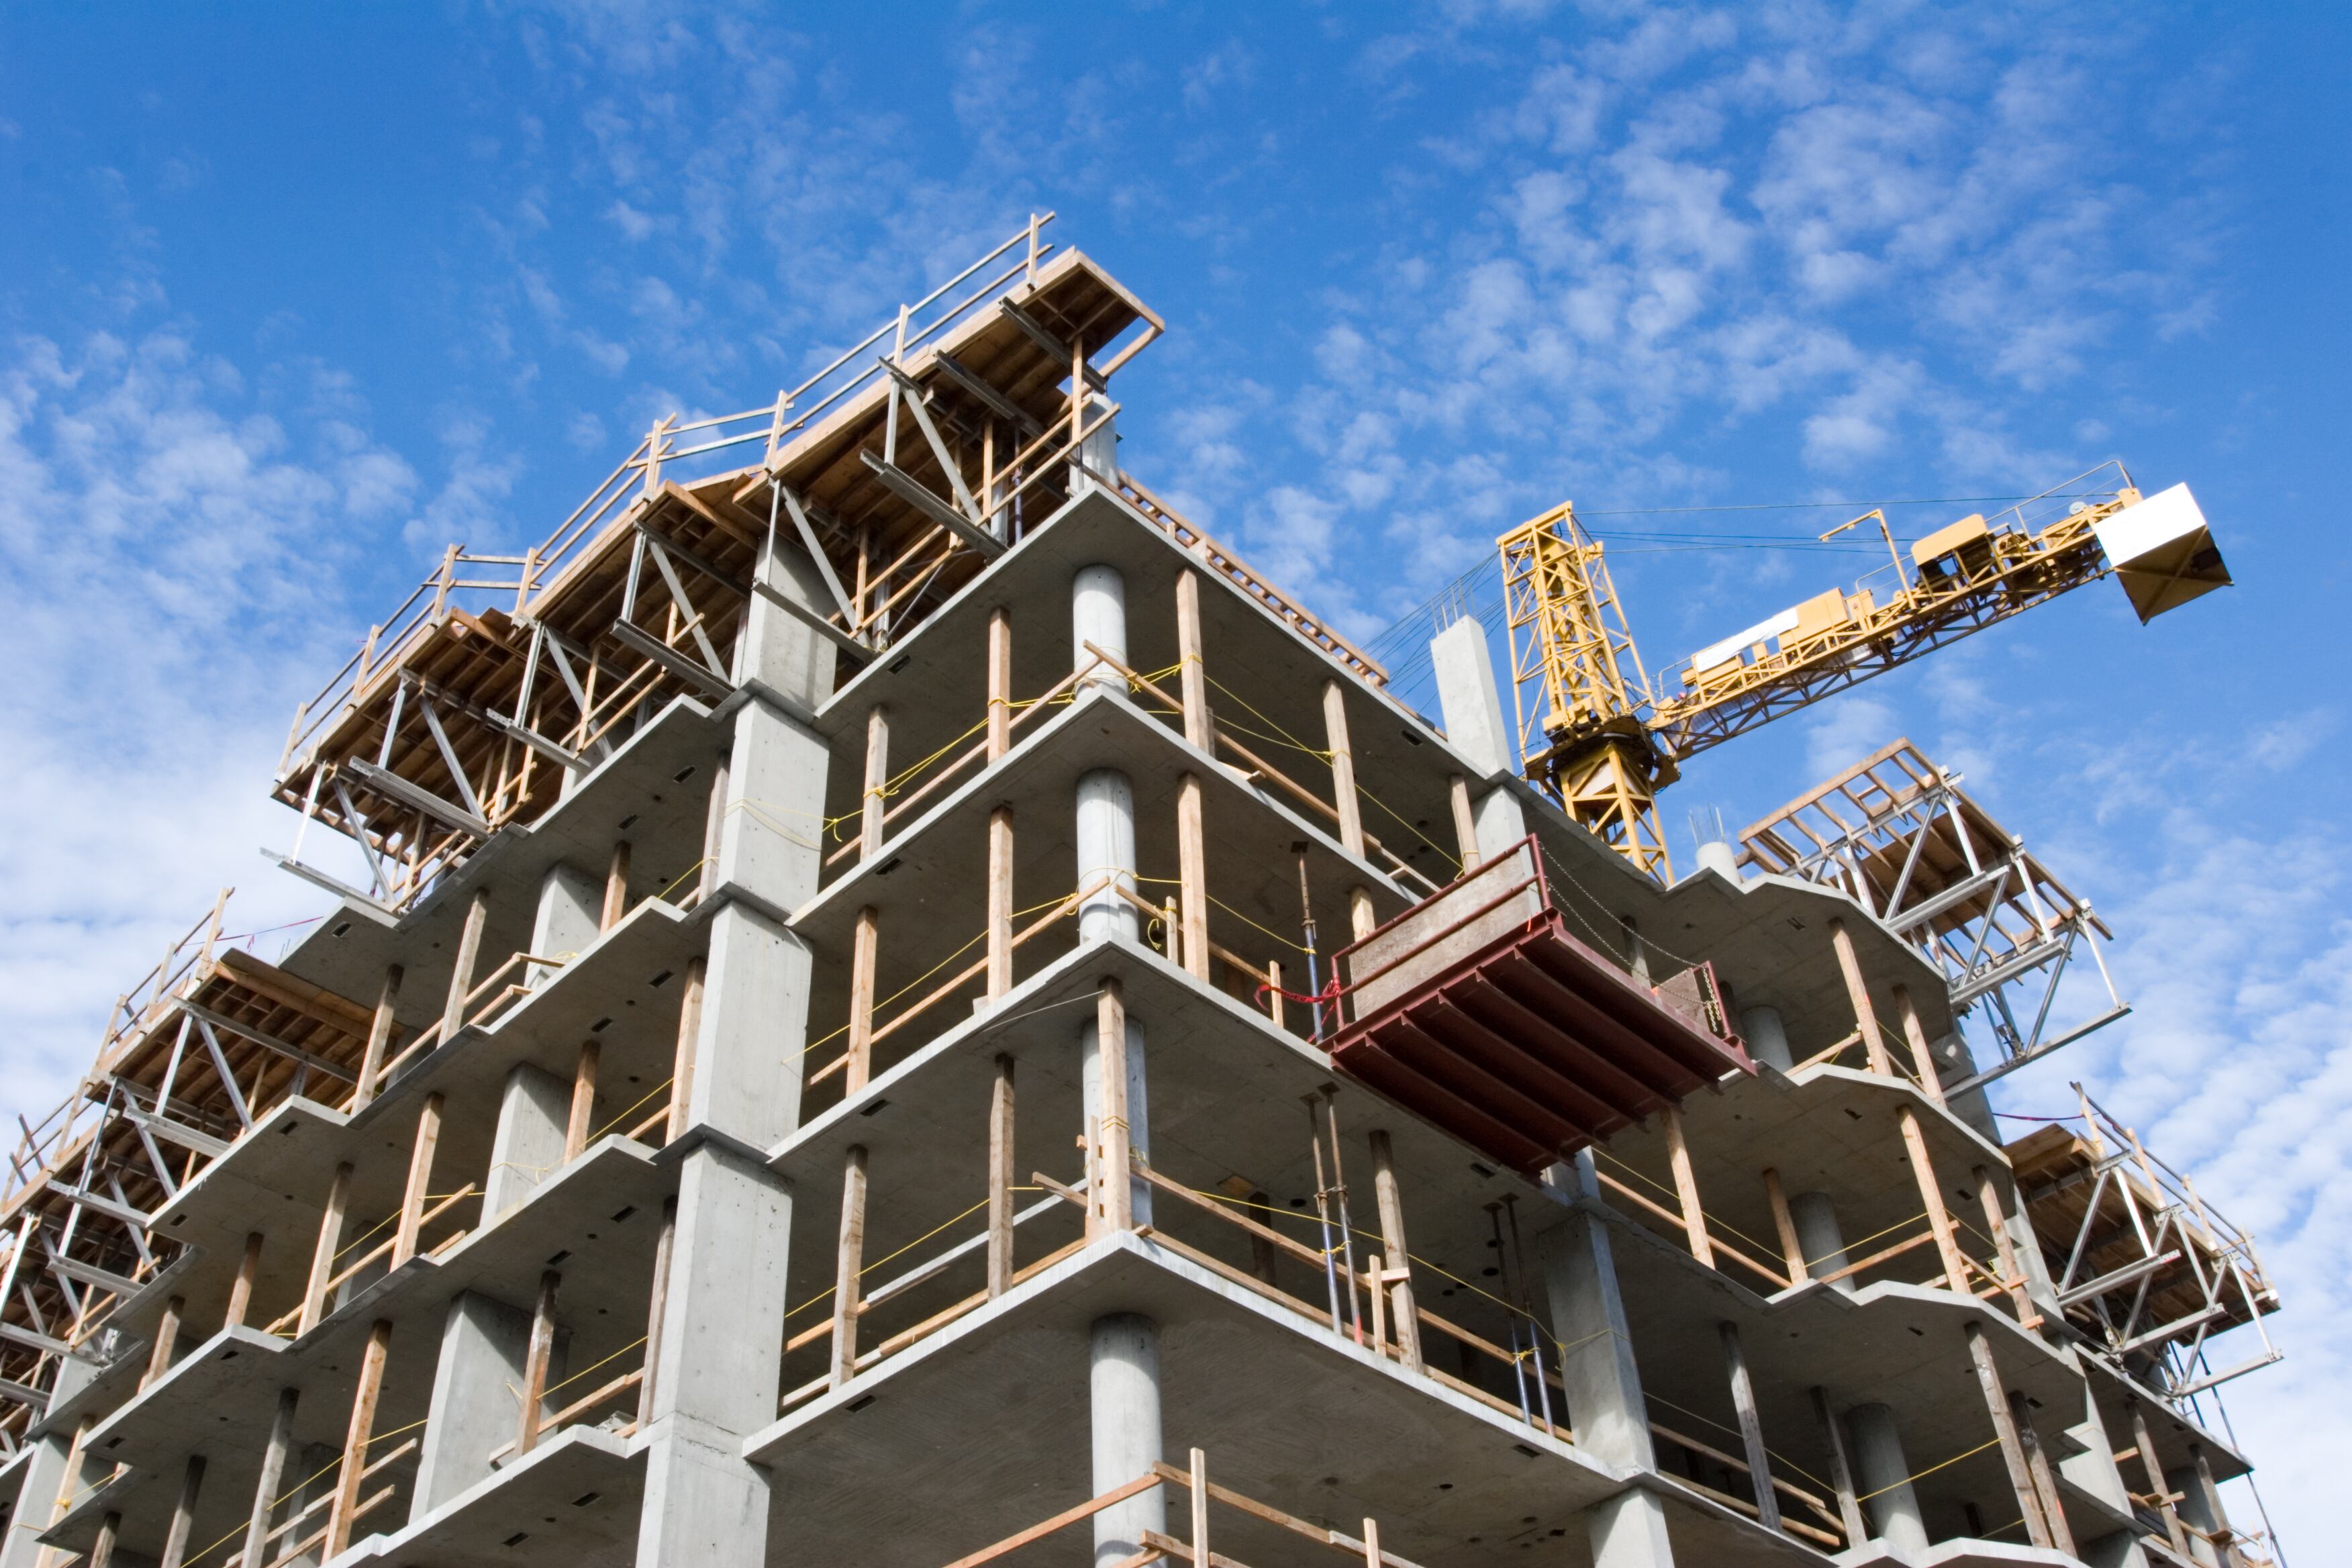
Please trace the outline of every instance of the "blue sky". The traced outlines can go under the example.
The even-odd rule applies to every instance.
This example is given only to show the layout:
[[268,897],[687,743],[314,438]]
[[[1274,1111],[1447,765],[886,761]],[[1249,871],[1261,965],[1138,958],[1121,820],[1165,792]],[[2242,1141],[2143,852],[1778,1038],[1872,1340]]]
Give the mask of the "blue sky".
[[[0,26],[0,558],[15,611],[0,627],[6,1069],[26,1109],[45,1108],[84,1061],[106,1005],[224,881],[239,883],[239,930],[313,913],[313,899],[253,854],[288,833],[260,797],[293,706],[454,540],[509,550],[543,536],[656,416],[757,405],[1040,209],[1163,313],[1171,331],[1120,377],[1125,463],[1316,605],[1368,636],[1483,558],[1495,531],[1567,496],[1608,533],[1634,630],[1654,667],[1872,564],[1868,550],[1795,549],[1835,514],[1649,511],[1748,503],[2025,495],[2116,456],[2148,487],[2193,483],[2241,584],[2142,629],[2106,584],[1703,759],[1665,807],[1680,852],[1687,807],[1745,822],[1898,733],[1941,759],[2118,928],[2112,958],[2136,1016],[2010,1085],[2007,1110],[2063,1110],[2077,1076],[2261,1237],[2291,1307],[2279,1330],[2294,1361],[2230,1393],[2294,1560],[2326,1561],[2320,1457],[2352,1449],[2352,1335],[2339,1300],[2352,1258],[2347,889],[2342,604],[2351,588],[2333,458],[2345,448],[2347,22],[2336,7],[1767,5],[1718,11],[1465,1],[1423,7],[1131,5],[706,9],[675,5],[12,8]],[[1893,508],[1912,534],[1971,508]]]

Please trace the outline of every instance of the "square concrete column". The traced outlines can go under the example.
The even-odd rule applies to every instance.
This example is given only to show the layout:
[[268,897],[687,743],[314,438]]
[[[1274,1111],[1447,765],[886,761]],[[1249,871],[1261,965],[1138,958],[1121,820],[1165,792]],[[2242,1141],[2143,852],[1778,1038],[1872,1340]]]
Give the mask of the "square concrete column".
[[[52,1513],[64,1483],[75,1436],[70,1429],[54,1430],[31,1446],[33,1452],[22,1468],[22,1484],[13,1508],[8,1510],[5,1538],[0,1538],[0,1568],[37,1568],[50,1555],[36,1538],[50,1525]],[[96,1365],[75,1355],[60,1359],[50,1403],[51,1409],[87,1384],[98,1371]]]
[[[1570,1424],[1579,1447],[1611,1465],[1636,1468],[1654,1468],[1654,1451],[1606,1223],[1580,1208],[1540,1239],[1538,1254],[1557,1339]],[[1552,1174],[1559,1188],[1582,1197],[1597,1196],[1598,1178],[1590,1151],[1580,1152],[1573,1166],[1553,1166]]]
[[[529,952],[550,959],[574,956],[593,943],[601,929],[604,888],[601,879],[570,865],[559,864],[550,869],[542,880]],[[558,964],[527,964],[526,984],[536,988],[561,971]]]
[[[1516,773],[1518,765],[1513,736],[1504,716],[1485,628],[1475,617],[1465,617],[1437,635],[1430,644],[1446,737],[1455,749],[1486,774]],[[1519,803],[1502,786],[1481,791],[1472,786],[1472,814],[1477,846],[1482,858],[1488,858],[1527,836],[1528,829]]]
[[531,1321],[530,1312],[468,1290],[449,1302],[415,1485],[410,1519],[420,1519],[492,1473],[489,1455],[513,1438],[516,1422],[515,1388],[520,1388]]
[[519,1064],[509,1071],[504,1084],[488,1169],[484,1179],[483,1220],[486,1225],[507,1213],[562,1166],[570,1112],[571,1086],[567,1081],[530,1064]]

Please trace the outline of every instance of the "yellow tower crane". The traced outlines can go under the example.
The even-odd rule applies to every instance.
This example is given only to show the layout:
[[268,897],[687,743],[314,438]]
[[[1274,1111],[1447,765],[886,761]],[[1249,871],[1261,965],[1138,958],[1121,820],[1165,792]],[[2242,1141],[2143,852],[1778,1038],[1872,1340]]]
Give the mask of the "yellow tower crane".
[[1895,560],[1852,588],[1833,587],[1705,648],[1663,677],[1683,689],[1660,697],[1642,668],[1602,553],[1565,503],[1498,537],[1517,736],[1526,774],[1553,793],[1570,815],[1654,878],[1672,876],[1654,798],[1690,756],[2090,582],[2116,575],[2142,623],[2231,581],[2201,511],[2185,484],[2144,498],[2119,463],[2109,463],[1993,515],[1971,514],[1915,542],[1906,565],[1880,511],[1866,512],[1822,538],[1875,519]]

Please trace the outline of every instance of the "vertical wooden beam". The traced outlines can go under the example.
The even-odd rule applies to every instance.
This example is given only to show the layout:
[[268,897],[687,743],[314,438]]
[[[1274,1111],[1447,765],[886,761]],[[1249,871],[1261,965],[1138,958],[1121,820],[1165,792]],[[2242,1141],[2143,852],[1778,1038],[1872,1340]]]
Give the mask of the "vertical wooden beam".
[[860,1144],[848,1148],[844,1171],[836,1263],[837,1274],[833,1313],[831,1384],[837,1389],[855,1375],[867,1183],[867,1150]]
[[2186,1558],[2190,1555],[2186,1529],[2179,1517],[2142,1405],[2137,1399],[2127,1399],[2126,1404],[2137,1452],[2175,1554]]
[[1111,1230],[1132,1229],[1132,1182],[1126,1086],[1127,1076],[1126,1024],[1121,987],[1118,979],[1107,977],[1101,982],[1097,1005],[1097,1032],[1100,1091],[1098,1138],[1100,1152],[1097,1177],[1100,1192],[1097,1194],[1101,1227]]
[[1000,805],[991,811],[988,823],[987,919],[985,996],[992,999],[1004,995],[1013,985],[1013,925],[1014,904],[1013,868],[1013,816],[1011,805]]
[[632,847],[630,841],[619,840],[614,843],[609,863],[604,900],[600,915],[600,930],[609,929],[619,921],[628,910],[628,879],[630,872]]
[[846,1033],[845,1093],[855,1093],[865,1085],[870,1066],[878,952],[878,915],[871,906],[861,909],[856,921],[853,941],[849,1016]]
[[2072,1558],[2078,1555],[2052,1468],[2032,1421],[2031,1405],[2021,1391],[2011,1389],[2008,1397],[2011,1415],[2027,1460],[2027,1464],[2054,1549]]
[[986,760],[992,763],[1009,751],[1012,717],[1011,631],[1008,613],[1002,605],[991,612],[988,627]]
[[1366,1273],[1369,1285],[1371,1326],[1370,1344],[1373,1353],[1383,1358],[1388,1356],[1387,1292],[1382,1254],[1371,1251],[1366,1258]]
[[1862,1036],[1871,1071],[1886,1076],[1894,1076],[1892,1060],[1880,1030],[1853,941],[1842,919],[1832,918],[1828,922],[1832,946],[1845,984],[1857,1031]]
[[1400,1360],[1410,1371],[1423,1371],[1423,1351],[1418,1332],[1416,1297],[1410,1275],[1410,1255],[1402,1208],[1401,1191],[1394,1169],[1391,1142],[1386,1130],[1373,1131],[1369,1136],[1376,1200],[1384,1247],[1391,1272],[1401,1275],[1391,1286],[1375,1282],[1375,1298],[1392,1290],[1395,1303],[1393,1321]]
[[1891,989],[1898,1008],[1901,1024],[1921,1089],[1931,1099],[1940,1105],[1945,1100],[1938,1072],[1914,1002],[1906,985],[1897,984]]
[[263,1239],[263,1233],[256,1231],[248,1234],[236,1274],[233,1279],[224,1321],[224,1327],[243,1326],[249,1311],[252,1293],[256,1283]]
[[1367,1568],[1384,1568],[1384,1559],[1382,1551],[1380,1545],[1377,1521],[1370,1516],[1362,1521],[1363,1542]]
[[1998,1262],[2003,1279],[2010,1282],[2008,1289],[2013,1308],[2021,1325],[2032,1329],[2042,1321],[2034,1309],[2025,1285],[2020,1258],[2007,1226],[1996,1184],[1989,1167],[1981,1165],[1973,1168],[1986,1226],[1996,1245]]
[[205,1456],[196,1453],[186,1460],[181,1487],[158,1562],[158,1568],[184,1568],[187,1555],[189,1540],[206,1466]]
[[1285,1028],[1285,997],[1283,994],[1283,974],[1280,961],[1269,959],[1266,968],[1266,981],[1269,988],[1266,1000],[1270,1022],[1278,1029]]
[[297,1337],[311,1330],[322,1315],[328,1281],[333,1274],[354,1167],[348,1162],[339,1164],[333,1177],[321,1221],[298,1324]]
[[1209,904],[1205,883],[1204,792],[1199,776],[1188,771],[1181,777],[1177,814],[1182,963],[1187,972],[1197,979],[1207,981],[1212,968],[1208,934]]
[[395,1025],[395,1008],[404,971],[401,965],[394,964],[387,968],[372,1021],[351,1105],[353,1114],[373,1100]]
[[1761,1174],[1790,1283],[1796,1285],[1805,1283],[1810,1277],[1801,1240],[1798,1234],[1783,1187],[1776,1168],[1766,1168]]
[[175,1295],[169,1299],[156,1330],[148,1363],[139,1386],[142,1391],[164,1374],[173,1364],[185,1303],[185,1297]]
[[1754,1389],[1736,1324],[1726,1320],[1718,1325],[1731,1394],[1743,1441],[1759,1521],[1766,1529],[1780,1531],[1781,1518],[1771,1480],[1769,1454],[1764,1442]]
[[1849,1550],[1861,1545],[1870,1533],[1858,1500],[1842,1432],[1824,1388],[1816,1385],[1811,1391],[1811,1397],[1822,1429],[1829,1461],[1830,1478]]
[[1343,688],[1335,679],[1323,683],[1322,702],[1340,839],[1345,849],[1360,858],[1366,852],[1350,741],[1348,729]]
[[687,1131],[692,1112],[692,1101],[707,959],[698,954],[687,966],[674,1058],[670,1103],[665,1142],[674,1142]]
[[869,710],[864,784],[861,798],[860,861],[870,859],[877,851],[883,840],[887,805],[886,790],[888,780],[889,722],[887,707],[877,703]]
[[702,858],[697,896],[706,898],[717,884],[719,874],[719,862],[725,839],[726,821],[730,807],[731,757],[723,752],[717,760],[707,812]]
[[268,1537],[293,1435],[293,1424],[299,1402],[299,1389],[286,1386],[280,1390],[256,1486],[255,1495],[240,1560],[240,1568],[264,1568],[268,1561]]
[[1351,937],[1355,941],[1361,941],[1372,933],[1378,923],[1376,910],[1369,889],[1359,886],[1350,889],[1349,897]]
[[[48,1519],[40,1528],[46,1530],[61,1521],[82,1490],[81,1479],[86,1458],[86,1441],[97,1420],[95,1413],[84,1415],[78,1424],[71,1438]],[[44,1548],[38,1552],[37,1561],[44,1566],[59,1559],[54,1556],[52,1549]]]
[[652,1417],[656,1390],[656,1374],[659,1363],[676,1227],[677,1197],[665,1198],[657,1239],[648,1309],[635,1429],[641,1432]]
[[1207,696],[1207,684],[1202,657],[1199,576],[1187,568],[1179,572],[1176,587],[1177,634],[1184,734],[1188,742],[1197,750],[1213,757],[1215,751],[1213,721]]
[[436,1091],[427,1095],[421,1108],[412,1150],[412,1157],[388,1267],[396,1269],[415,1255],[423,1213],[430,1195],[430,1185],[444,1103],[443,1093]]
[[1191,1553],[1193,1568],[1212,1568],[1214,1562],[1209,1539],[1209,1505],[1211,1500],[1203,1450],[1195,1447],[1190,1450],[1190,1476],[1189,1495],[1191,1517]]
[[555,1304],[562,1279],[559,1270],[543,1270],[538,1291],[527,1348],[513,1454],[517,1458],[533,1449],[541,1432],[550,1365],[555,1336]]
[[115,1550],[121,1517],[120,1510],[109,1510],[103,1514],[90,1551],[85,1562],[84,1568],[112,1568]]
[[1992,1422],[2007,1470],[2032,1545],[2047,1549],[2053,1544],[2033,1481],[2028,1460],[2000,1382],[1998,1367],[1981,1325],[1970,1322],[1965,1331],[1979,1386]]
[[1679,1107],[1668,1103],[1661,1111],[1672,1173],[1689,1245],[1696,1258],[1711,1268],[1716,1266],[1685,1134]]
[[1898,1109],[1897,1121],[1928,1220],[1935,1234],[1948,1289],[1964,1294],[1969,1292],[1965,1258],[1959,1249],[1923,1133],[1915,1112],[1906,1105]]
[[468,905],[458,941],[442,1021],[440,1042],[446,1045],[464,1026],[466,1000],[472,985],[480,953],[480,946],[488,913],[488,895],[486,890],[477,890]]
[[362,1356],[343,1456],[330,1513],[326,1540],[320,1552],[321,1561],[331,1560],[348,1549],[361,1497],[367,1449],[371,1441],[388,1353],[388,1345],[393,1325],[389,1320],[375,1321]]
[[567,1121],[564,1158],[567,1163],[581,1157],[593,1127],[601,1044],[593,1036],[583,1041],[576,1057],[574,1077]]
[[1009,1054],[997,1055],[990,1107],[989,1137],[986,1289],[992,1298],[1003,1294],[1010,1287],[1013,1271],[1014,1215],[1013,1188],[1015,1183],[1014,1107],[1014,1060]]
[[1475,817],[1472,808],[1466,778],[1460,774],[1452,774],[1449,779],[1449,798],[1461,869],[1465,873],[1477,868],[1482,862],[1477,842]]

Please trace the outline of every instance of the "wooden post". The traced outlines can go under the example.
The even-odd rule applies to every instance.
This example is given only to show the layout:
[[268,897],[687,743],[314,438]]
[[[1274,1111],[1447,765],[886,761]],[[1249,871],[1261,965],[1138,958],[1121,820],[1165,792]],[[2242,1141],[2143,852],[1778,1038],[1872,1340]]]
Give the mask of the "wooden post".
[[1901,1024],[1921,1089],[1932,1100],[1941,1105],[1945,1100],[1938,1072],[1916,1007],[1906,985],[1897,984],[1891,989],[1898,1008]]
[[1765,1528],[1777,1531],[1781,1529],[1781,1517],[1771,1481],[1769,1455],[1764,1442],[1754,1389],[1736,1324],[1726,1320],[1718,1325],[1731,1394],[1743,1441],[1759,1521]]
[[158,1562],[158,1568],[184,1568],[195,1510],[206,1466],[205,1457],[197,1453],[189,1457],[184,1467],[183,1481]]
[[139,1386],[142,1391],[168,1372],[173,1362],[185,1301],[185,1297],[175,1295],[169,1299],[157,1327],[148,1363]]
[[233,1280],[224,1320],[224,1328],[243,1326],[249,1311],[264,1238],[262,1232],[248,1233],[237,1271]]
[[1188,771],[1181,777],[1177,816],[1182,963],[1188,973],[1206,982],[1212,970],[1208,934],[1209,903],[1206,887],[1203,788],[1198,775]]
[[1828,922],[1832,945],[1849,997],[1857,1032],[1861,1035],[1868,1058],[1870,1071],[1893,1077],[1893,1065],[1875,1018],[1874,1011],[1851,936],[1842,919],[1832,918]]
[[1349,896],[1351,936],[1354,941],[1362,941],[1375,930],[1378,923],[1376,910],[1369,889],[1360,886],[1350,889]]
[[458,942],[442,1022],[439,1044],[447,1045],[464,1026],[467,997],[472,986],[488,913],[488,891],[477,891],[468,906]]
[[871,906],[861,909],[856,922],[853,942],[850,1009],[846,1036],[845,1093],[855,1093],[865,1086],[869,1071],[878,954],[878,916]]
[[331,1560],[348,1549],[361,1497],[368,1447],[372,1435],[388,1354],[388,1343],[393,1326],[389,1320],[375,1321],[362,1357],[342,1460],[330,1515],[326,1541],[320,1552],[320,1561]]
[[1266,967],[1266,981],[1268,985],[1267,1003],[1269,1020],[1276,1029],[1285,1028],[1285,999],[1283,993],[1282,969],[1279,961],[1269,959]]
[[717,760],[706,816],[705,835],[698,886],[698,896],[707,897],[719,881],[719,860],[724,845],[728,814],[730,808],[729,797],[731,757],[723,752]]
[[1344,849],[1360,858],[1366,851],[1356,784],[1351,746],[1348,731],[1343,687],[1335,679],[1325,681],[1322,695],[1328,749],[1330,752],[1333,784],[1339,836]]
[[867,1152],[863,1145],[852,1145],[847,1152],[844,1172],[837,1255],[837,1273],[833,1316],[831,1385],[838,1389],[855,1374],[867,1176]]
[[2126,1401],[2136,1447],[2175,1554],[2187,1559],[2190,1554],[2186,1531],[2177,1511],[2142,1405],[2137,1398]]
[[344,1220],[344,1213],[355,1168],[349,1162],[338,1165],[331,1185],[298,1323],[297,1337],[313,1328],[322,1316],[328,1280],[331,1278]]
[[1906,1105],[1898,1109],[1897,1119],[1928,1220],[1935,1234],[1948,1289],[1964,1294],[1969,1292],[1965,1260],[1954,1236],[1952,1222],[1947,1210],[1926,1142],[1915,1113]]
[[396,1269],[415,1255],[424,1210],[430,1196],[430,1184],[444,1104],[443,1093],[436,1091],[427,1095],[420,1110],[408,1174],[388,1268]]
[[1761,1174],[1791,1286],[1805,1283],[1810,1277],[1804,1252],[1777,1169],[1766,1168]]
[[1672,1173],[1689,1245],[1694,1256],[1707,1268],[1716,1266],[1685,1135],[1679,1107],[1669,1103],[1661,1111]]
[[1811,1391],[1811,1400],[1822,1427],[1829,1460],[1830,1475],[1849,1550],[1858,1546],[1868,1537],[1868,1527],[1860,1507],[1840,1426],[1832,1412],[1825,1388],[1815,1386]]
[[554,1309],[562,1276],[555,1269],[542,1271],[526,1354],[517,1431],[512,1452],[518,1459],[534,1447],[541,1431],[548,1375],[555,1335]]
[[1209,1504],[1211,1500],[1203,1450],[1195,1447],[1190,1450],[1190,1484],[1188,1489],[1191,1511],[1191,1555],[1193,1568],[1212,1568],[1214,1562],[1209,1539]]
[[601,1048],[600,1042],[593,1036],[582,1043],[575,1060],[575,1070],[566,1129],[564,1156],[567,1163],[583,1154],[592,1128]]
[[873,858],[883,840],[887,805],[887,765],[889,724],[887,708],[877,703],[869,710],[864,787],[861,800],[860,861]]
[[1213,758],[1215,752],[1213,721],[1207,696],[1200,612],[1200,581],[1197,574],[1188,569],[1179,572],[1176,587],[1177,634],[1184,734],[1189,744]]
[[[83,1416],[77,1426],[69,1445],[48,1520],[42,1528],[47,1528],[61,1521],[82,1490],[81,1479],[86,1458],[86,1442],[98,1416],[93,1413]],[[43,1549],[36,1560],[45,1567],[52,1559],[50,1550]]]
[[1132,1229],[1132,1184],[1126,1085],[1126,1025],[1120,983],[1107,976],[1101,983],[1097,1008],[1097,1029],[1100,1094],[1098,1137],[1101,1152],[1097,1174],[1100,1188],[1096,1199],[1103,1229],[1118,1230]]
[[1973,1323],[1966,1325],[1966,1335],[1979,1381],[2032,1545],[2047,1549],[2053,1547],[2053,1539],[2042,1510],[2026,1455],[2000,1383],[1998,1367],[1981,1325]]
[[1383,1568],[1384,1559],[1379,1542],[1377,1521],[1370,1517],[1365,1517],[1362,1525],[1364,1548],[1367,1568]]
[[109,1510],[103,1514],[90,1551],[83,1568],[112,1568],[114,1554],[121,1517],[120,1510]]
[[1986,1225],[1996,1245],[1999,1266],[2004,1281],[2013,1281],[2007,1288],[2021,1325],[2032,1328],[2042,1321],[2028,1295],[2019,1257],[2006,1224],[1996,1184],[1989,1167],[1980,1165],[1974,1168]]
[[383,1067],[395,1026],[394,1012],[404,970],[399,964],[388,966],[372,1021],[351,1105],[353,1113],[365,1107],[375,1096]]
[[988,633],[986,761],[992,763],[1009,751],[1012,717],[1012,686],[1010,626],[1008,612],[1001,606],[991,612]]
[[993,1299],[1010,1289],[1013,1269],[1013,1186],[1015,1183],[1014,1122],[1014,1059],[1007,1054],[997,1055],[990,1105],[986,1282],[987,1293]]
[[609,929],[621,920],[628,910],[628,879],[630,871],[632,847],[628,840],[619,840],[614,844],[610,859],[604,901],[600,916],[600,930]]
[[2054,1549],[2072,1558],[2078,1555],[2049,1461],[2032,1420],[2031,1406],[2022,1391],[2010,1390],[2009,1404],[2012,1424],[2016,1428]]
[[657,1238],[647,1317],[635,1429],[641,1433],[651,1419],[655,1403],[670,1268],[676,1229],[677,1200],[674,1195],[665,1199]]
[[286,1386],[280,1390],[259,1473],[240,1562],[240,1568],[264,1568],[268,1560],[268,1535],[292,1438],[292,1430],[299,1400],[299,1389]]
[[707,958],[698,955],[688,962],[674,1058],[670,1103],[665,1142],[674,1142],[687,1131],[692,1112],[692,1100]]
[[1378,1266],[1374,1267],[1376,1300],[1392,1288],[1395,1303],[1393,1319],[1396,1341],[1402,1363],[1416,1373],[1423,1370],[1423,1352],[1419,1337],[1415,1292],[1410,1276],[1410,1254],[1402,1210],[1401,1189],[1394,1171],[1391,1141],[1386,1130],[1370,1131],[1369,1140],[1376,1200],[1383,1244],[1392,1271],[1402,1275],[1391,1288],[1377,1282]]
[[1013,984],[1013,818],[1011,805],[1000,805],[991,811],[988,826],[986,997],[992,999],[1004,995]]
[[1461,774],[1452,774],[1449,780],[1449,796],[1460,864],[1465,873],[1476,868],[1482,862],[1477,842],[1475,817],[1471,804],[1466,779]]
[[1366,1264],[1371,1319],[1370,1348],[1376,1355],[1385,1358],[1388,1354],[1387,1294],[1382,1255],[1376,1251],[1367,1255]]

